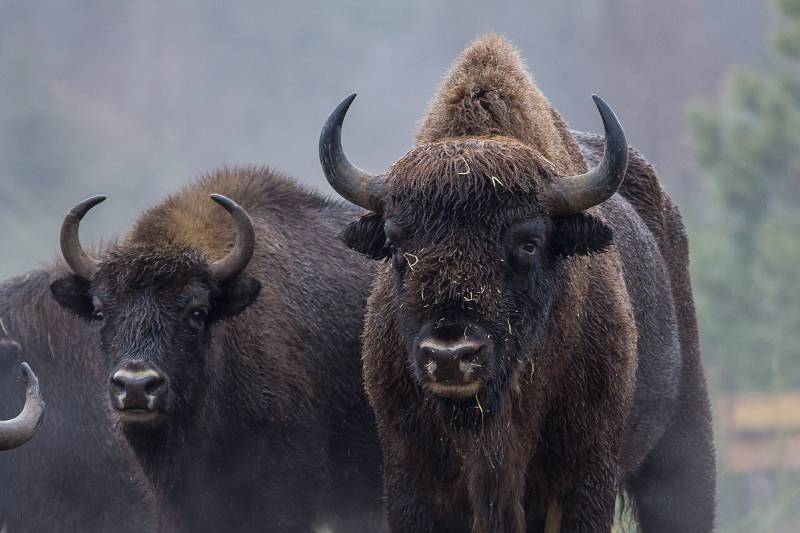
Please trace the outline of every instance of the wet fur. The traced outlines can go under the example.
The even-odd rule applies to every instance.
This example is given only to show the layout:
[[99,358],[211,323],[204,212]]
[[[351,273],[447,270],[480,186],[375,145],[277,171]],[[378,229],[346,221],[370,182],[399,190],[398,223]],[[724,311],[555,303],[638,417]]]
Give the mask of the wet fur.
[[[103,345],[135,347],[136,354],[109,354],[110,360],[128,357],[148,360],[169,374],[171,391],[167,423],[153,428],[120,426],[154,488],[159,531],[259,531],[308,532],[314,524],[327,523],[336,531],[379,529],[382,519],[380,492],[381,459],[373,418],[362,388],[359,339],[371,265],[336,241],[335,236],[357,212],[306,190],[270,169],[248,167],[221,171],[202,178],[143,214],[119,246],[109,249],[91,287],[109,301],[108,313],[120,326],[100,334]],[[226,212],[207,198],[213,192],[226,195],[244,207],[253,219],[257,234],[256,251],[246,270],[232,280],[218,284],[210,275],[209,264],[227,253],[235,241],[235,228]],[[195,337],[178,328],[173,307],[185,297],[186,287],[211,288],[210,325]],[[124,331],[137,338],[119,341],[114,331]]]
[[[539,532],[544,525],[545,503],[554,496],[563,510],[562,532],[610,530],[616,494],[627,488],[636,507],[643,531],[711,531],[714,519],[714,461],[712,431],[689,281],[686,238],[679,214],[663,190],[651,166],[634,150],[622,189],[602,205],[571,217],[549,218],[541,194],[553,179],[583,171],[603,154],[596,137],[571,132],[533,84],[515,50],[502,38],[491,34],[476,41],[461,56],[442,85],[422,123],[416,146],[388,170],[384,184],[384,214],[369,214],[343,232],[344,242],[372,258],[391,258],[378,269],[368,304],[364,340],[364,371],[368,395],[376,413],[384,452],[386,500],[392,532]],[[442,315],[477,321],[491,334],[500,355],[480,393],[473,399],[459,401],[433,397],[422,390],[408,361],[419,325]],[[549,237],[530,280],[521,281],[504,262],[503,229],[528,218],[545,221]],[[383,228],[387,219],[407,233],[399,254],[388,248]]]

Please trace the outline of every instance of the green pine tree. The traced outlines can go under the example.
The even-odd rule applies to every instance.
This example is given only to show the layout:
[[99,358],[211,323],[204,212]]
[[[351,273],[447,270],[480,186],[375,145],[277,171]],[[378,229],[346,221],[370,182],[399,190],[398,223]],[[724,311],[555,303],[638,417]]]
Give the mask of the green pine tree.
[[[737,68],[726,82],[721,100],[713,109],[695,108],[690,116],[700,170],[712,187],[704,206],[692,219],[693,273],[704,354],[717,392],[728,394],[755,391],[776,394],[800,387],[800,218],[797,213],[800,196],[800,0],[776,0],[784,20],[772,43],[775,54],[774,68],[766,72]],[[797,518],[798,478],[797,472],[773,472],[762,474],[772,481],[772,491],[753,507],[751,478],[726,472],[723,463],[719,478],[720,531],[753,532],[795,531]],[[717,434],[718,446],[724,451],[726,434]]]
[[800,194],[800,0],[779,0],[777,4],[786,19],[786,26],[775,36],[776,66],[772,73],[738,69],[730,76],[717,109],[695,109],[691,115],[699,168],[709,177],[713,187],[710,211],[694,242],[694,266],[704,350],[708,363],[719,376],[721,388],[732,391],[800,388],[800,219],[795,215]]

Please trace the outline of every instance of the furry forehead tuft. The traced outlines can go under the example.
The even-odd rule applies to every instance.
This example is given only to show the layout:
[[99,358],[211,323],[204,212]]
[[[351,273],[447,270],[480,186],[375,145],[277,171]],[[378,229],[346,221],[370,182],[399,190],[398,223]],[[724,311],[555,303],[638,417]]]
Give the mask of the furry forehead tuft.
[[537,191],[542,181],[554,173],[553,165],[530,148],[512,139],[495,137],[444,141],[429,143],[415,147],[393,165],[387,174],[387,184],[392,194],[403,200],[416,193],[426,194],[434,183],[439,193],[451,197],[453,201],[490,197],[529,196]]
[[231,250],[236,238],[235,225],[229,214],[209,198],[210,194],[216,193],[224,195],[241,205],[258,224],[259,215],[269,211],[275,220],[297,216],[297,208],[320,209],[340,204],[325,199],[294,183],[282,174],[266,167],[243,166],[231,168],[224,168],[200,178],[147,211],[140,217],[122,245],[143,244],[161,244],[182,246],[206,253],[212,262],[225,256]]
[[510,137],[529,146],[554,165],[557,174],[564,175],[578,174],[586,170],[578,146],[561,117],[536,86],[517,51],[506,38],[496,34],[487,34],[477,39],[464,51],[446,76],[431,103],[417,135],[417,145],[453,138],[496,136]]
[[134,244],[109,250],[104,258],[99,273],[99,277],[113,280],[115,286],[126,292],[148,289],[156,290],[174,288],[179,289],[192,280],[212,281],[208,256],[185,246],[160,243],[155,245],[151,244]]
[[438,234],[450,232],[454,224],[479,225],[495,224],[544,211],[541,192],[553,176],[552,164],[538,155],[532,148],[512,139],[495,137],[452,140],[425,144],[414,148],[392,166],[386,175],[387,213],[393,221],[405,227],[424,228],[428,233]]

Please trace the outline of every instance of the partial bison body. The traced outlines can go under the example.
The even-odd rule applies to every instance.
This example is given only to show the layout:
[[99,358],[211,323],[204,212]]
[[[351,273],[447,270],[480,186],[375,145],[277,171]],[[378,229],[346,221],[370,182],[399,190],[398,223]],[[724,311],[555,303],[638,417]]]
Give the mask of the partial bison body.
[[[26,362],[21,363],[21,369],[26,385],[25,403],[20,413],[12,420],[0,420],[0,450],[10,450],[20,446],[31,439],[36,432],[42,420],[44,413],[44,404],[39,389],[38,379]],[[17,343],[5,345],[6,341],[0,337],[0,352],[9,349],[16,351],[18,347]]]
[[605,139],[572,132],[532,82],[517,53],[505,39],[491,35],[477,40],[460,58],[436,96],[418,134],[416,146],[381,176],[370,175],[349,163],[341,147],[341,125],[353,97],[342,102],[327,121],[320,139],[320,156],[328,181],[343,197],[372,211],[344,231],[346,244],[372,258],[388,260],[378,269],[368,304],[363,347],[366,389],[376,415],[384,454],[385,492],[391,529],[397,532],[503,532],[610,531],[617,492],[628,491],[644,531],[711,531],[714,519],[714,460],[711,424],[688,273],[687,243],[680,217],[650,166],[628,144],[615,114],[601,99],[594,97],[606,132]]
[[362,387],[359,341],[371,270],[367,262],[334,239],[355,213],[352,209],[320,198],[267,169],[246,168],[219,172],[202,179],[143,214],[127,238],[96,259],[85,253],[78,242],[78,226],[85,213],[104,198],[95,197],[77,206],[65,219],[61,235],[62,252],[74,273],[56,280],[51,287],[55,300],[96,325],[108,377],[108,391],[114,419],[137,456],[154,489],[160,531],[261,531],[306,532],[325,522],[336,531],[367,531],[379,529],[383,519],[380,491],[381,456],[374,420]]
[[[0,362],[4,370],[0,387],[0,418],[11,418],[21,411],[24,396],[22,384],[11,377],[10,369],[25,359],[42,380],[42,395],[47,404],[47,415],[32,440],[17,449],[0,453],[0,530],[9,532],[100,533],[110,532],[137,533],[150,529],[152,512],[148,493],[144,490],[141,470],[122,439],[118,438],[108,420],[108,410],[104,402],[107,377],[94,339],[96,328],[82,323],[51,300],[49,286],[52,276],[63,275],[63,266],[47,270],[32,271],[20,277],[0,282]],[[34,393],[35,380],[28,379],[29,392]]]

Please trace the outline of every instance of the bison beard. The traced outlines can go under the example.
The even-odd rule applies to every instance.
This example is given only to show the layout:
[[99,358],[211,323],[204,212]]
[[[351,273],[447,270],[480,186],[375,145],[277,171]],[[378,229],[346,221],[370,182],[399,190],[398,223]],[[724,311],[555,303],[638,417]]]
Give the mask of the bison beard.
[[450,71],[423,122],[416,146],[380,177],[367,174],[348,162],[341,147],[341,124],[352,97],[335,109],[320,135],[320,158],[329,183],[344,197],[372,211],[342,233],[346,244],[372,258],[389,260],[378,269],[368,303],[363,345],[365,384],[377,418],[384,455],[385,492],[390,526],[394,532],[516,532],[550,530],[597,532],[611,529],[616,493],[627,490],[643,531],[711,531],[714,523],[714,457],[710,417],[689,281],[686,238],[680,218],[650,165],[628,147],[614,113],[597,98],[606,133],[605,141],[570,131],[527,74],[516,51],[502,38],[490,34],[471,45]]
[[379,494],[381,457],[373,417],[362,388],[359,339],[371,268],[368,262],[336,241],[335,236],[356,213],[350,208],[325,200],[268,169],[244,168],[221,171],[203,178],[144,214],[127,237],[96,260],[83,252],[77,238],[77,223],[100,198],[90,199],[74,209],[62,228],[62,249],[74,273],[56,279],[50,287],[58,303],[100,325],[100,344],[105,352],[112,417],[136,455],[153,489],[159,531],[257,531],[308,532],[317,524],[327,524],[335,531],[378,531],[383,521]]

